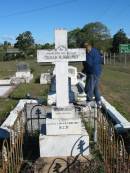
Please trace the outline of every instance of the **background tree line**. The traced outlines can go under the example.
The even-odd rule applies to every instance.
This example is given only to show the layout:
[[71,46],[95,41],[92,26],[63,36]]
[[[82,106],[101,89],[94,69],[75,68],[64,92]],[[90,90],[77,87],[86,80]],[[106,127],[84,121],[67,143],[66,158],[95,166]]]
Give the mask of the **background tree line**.
[[[72,48],[79,47],[83,47],[84,42],[89,42],[93,43],[93,45],[104,52],[113,52],[118,53],[119,51],[119,45],[122,44],[126,43],[130,43],[130,39],[127,36],[123,29],[121,29],[112,37],[109,30],[107,26],[100,22],[93,22],[95,23],[90,23],[86,24],[83,28],[77,28],[69,32],[68,37],[69,43],[69,47]],[[47,43],[45,44],[37,44],[36,45],[35,40],[31,32],[29,30],[18,35],[16,39],[16,43],[13,45],[11,45],[11,43],[5,40],[3,44],[0,44],[0,60],[4,60],[21,59],[35,58],[36,56],[36,50],[39,49],[49,49],[54,48],[54,44]],[[7,53],[8,48],[13,50],[13,48],[17,49],[20,51],[17,53]]]
[[69,32],[69,46],[72,47],[82,47],[84,42],[90,41],[94,46],[103,51],[110,52],[120,53],[119,52],[119,45],[121,44],[130,43],[130,39],[127,36],[123,29],[121,29],[112,37],[108,28],[108,27],[100,22],[94,22],[96,23],[91,23],[87,24],[82,28],[77,28],[72,31]]

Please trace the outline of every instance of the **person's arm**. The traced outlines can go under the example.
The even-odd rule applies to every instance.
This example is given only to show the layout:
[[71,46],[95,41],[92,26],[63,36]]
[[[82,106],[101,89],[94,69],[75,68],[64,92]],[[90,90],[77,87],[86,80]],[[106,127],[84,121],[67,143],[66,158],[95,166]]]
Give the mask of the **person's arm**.
[[92,52],[88,53],[87,53],[86,57],[86,61],[89,66],[92,66],[93,64]]

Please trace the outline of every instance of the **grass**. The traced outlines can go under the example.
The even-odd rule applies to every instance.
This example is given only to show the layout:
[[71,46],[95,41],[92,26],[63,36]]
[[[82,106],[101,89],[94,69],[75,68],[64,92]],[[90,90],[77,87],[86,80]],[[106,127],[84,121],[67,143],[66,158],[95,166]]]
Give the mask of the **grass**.
[[31,83],[29,84],[21,84],[10,96],[10,97],[15,99],[26,98],[27,94],[29,93],[31,97],[36,98],[42,98],[47,99],[46,95],[47,96],[49,86],[47,85],[42,85],[35,83]]
[[[130,121],[130,69],[130,63],[126,66],[120,65],[116,66],[112,65],[105,65],[103,69],[103,74],[101,80],[101,92],[104,97],[113,105]],[[0,100],[0,117],[3,116],[4,112],[6,113],[7,112],[16,104],[16,100],[13,100],[12,98],[18,99],[21,98],[26,97],[27,93],[30,93],[32,97],[35,97],[42,98],[46,99],[48,91],[48,86],[45,86],[38,84],[39,79],[42,72],[52,71],[54,67],[53,65],[47,64],[42,65],[42,66],[37,63],[36,60],[37,59],[33,60],[29,59],[31,60],[26,60],[26,63],[28,63],[31,69],[34,76],[34,79],[31,84],[23,84],[18,87],[11,95],[10,99],[4,99]],[[11,61],[7,62],[0,62],[0,79],[7,78],[14,75],[16,71],[16,65],[21,61]],[[77,67],[79,71],[82,71],[82,67],[81,63],[70,63],[72,66],[72,64]]]
[[6,116],[9,116],[7,115],[11,112],[9,111],[12,110],[15,106],[17,103],[17,101],[16,100],[8,99],[0,99],[0,125],[2,123]]
[[[39,84],[38,82],[40,77],[40,74],[43,72],[52,71],[53,68],[54,67],[47,64],[42,66],[37,63],[36,60],[26,60],[26,63],[28,63],[32,72],[34,76],[32,83],[28,84],[22,84],[17,88],[15,89],[8,99],[0,99],[0,125],[3,120],[8,114],[15,106],[17,104],[18,100],[22,98],[26,98],[27,94],[29,93],[33,98],[37,98],[46,100],[47,99],[47,95],[49,86],[48,85],[44,86]],[[9,78],[14,75],[15,75],[17,64],[22,61],[8,61],[6,62],[0,62],[0,79],[5,79]]]
[[122,66],[122,65],[117,66],[105,65],[103,71],[103,73],[101,81],[101,87],[102,95],[114,106],[130,121],[130,65],[126,66]]
[[[11,76],[15,75],[16,69],[17,71],[17,64],[20,64],[18,63],[23,62],[19,60],[20,61],[6,61],[2,62],[1,60],[0,65],[0,79],[10,78]],[[31,70],[34,75],[34,80],[36,80],[39,76],[40,78],[40,74],[43,72],[52,71],[53,67],[53,65],[47,64],[42,65],[42,66],[37,63],[35,58],[34,60],[32,59],[31,60],[22,61],[27,63],[28,65],[29,63],[29,66]]]

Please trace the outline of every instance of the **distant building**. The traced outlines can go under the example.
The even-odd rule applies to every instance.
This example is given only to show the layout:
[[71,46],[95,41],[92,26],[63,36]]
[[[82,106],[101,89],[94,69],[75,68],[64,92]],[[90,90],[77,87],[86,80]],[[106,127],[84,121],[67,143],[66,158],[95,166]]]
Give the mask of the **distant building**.
[[21,52],[22,51],[17,48],[7,48],[7,49],[6,53],[9,54],[16,54]]

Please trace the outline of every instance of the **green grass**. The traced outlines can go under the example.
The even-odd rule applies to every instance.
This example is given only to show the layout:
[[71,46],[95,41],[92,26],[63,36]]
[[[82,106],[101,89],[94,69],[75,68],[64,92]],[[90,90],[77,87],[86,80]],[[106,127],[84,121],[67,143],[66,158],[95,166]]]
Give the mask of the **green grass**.
[[31,83],[29,84],[21,84],[10,96],[10,97],[15,99],[26,98],[26,97],[28,93],[32,96],[30,97],[37,98],[42,98],[46,99],[47,97],[48,90],[49,86],[47,85],[42,85],[35,83]]
[[[116,66],[110,65],[105,65],[104,68],[102,77],[101,82],[101,92],[104,97],[121,112],[125,116],[130,120],[130,65],[126,66],[120,65]],[[7,100],[8,99],[1,99],[0,102],[0,116],[2,116],[7,112],[15,105],[16,101],[11,99],[13,98],[17,99],[21,98],[26,97],[27,93],[30,93],[32,97],[35,97],[42,98],[46,99],[48,91],[48,86],[45,86],[38,84],[37,80],[38,81],[42,72],[52,71],[54,67],[54,66],[49,64],[39,65],[36,61],[36,60],[37,59],[33,60],[29,59],[31,60],[26,60],[26,63],[28,63],[31,69],[34,76],[34,79],[31,84],[23,84],[18,87],[11,95],[11,98]],[[15,74],[16,70],[16,66],[20,61],[11,61],[7,62],[0,62],[0,79],[7,78]],[[82,67],[81,63],[70,63],[72,66],[72,64],[77,67],[78,67],[78,71],[82,71]]]
[[[47,99],[47,95],[49,86],[47,85],[41,85],[36,81],[39,81],[40,75],[43,72],[52,71],[53,67],[53,66],[47,64],[43,65],[42,66],[37,63],[36,60],[32,60],[32,59],[30,60],[26,60],[26,63],[28,63],[32,72],[34,76],[34,77],[33,81],[29,84],[22,84],[17,88],[14,90],[10,96],[10,98],[6,99],[0,99],[0,118],[3,122],[3,118],[5,118],[10,111],[14,108],[18,101],[18,99],[22,98],[26,98],[27,94],[29,93],[33,98],[37,98],[46,100]],[[8,61],[6,62],[0,62],[0,79],[4,79],[9,78],[14,75],[15,75],[17,64],[22,61]]]
[[34,59],[29,59],[31,60],[22,61],[18,60],[20,61],[12,61],[0,62],[0,79],[8,78],[14,75],[15,75],[15,73],[17,69],[17,64],[21,62],[27,62],[25,63],[29,64],[29,66],[31,70],[34,75],[34,80],[38,78],[42,72],[52,71],[53,67],[54,66],[49,64],[39,65],[36,61],[36,59],[32,60]]
[[0,124],[10,112],[10,110],[12,110],[15,106],[17,103],[17,101],[16,100],[8,99],[0,99]]
[[104,68],[101,83],[101,87],[102,95],[114,106],[130,121],[130,65],[126,66],[117,66],[105,65]]

